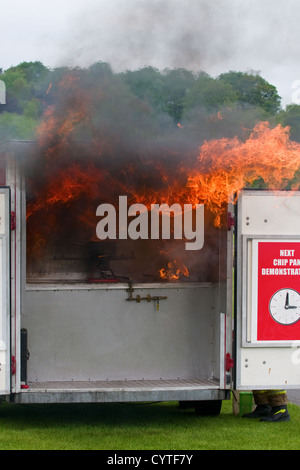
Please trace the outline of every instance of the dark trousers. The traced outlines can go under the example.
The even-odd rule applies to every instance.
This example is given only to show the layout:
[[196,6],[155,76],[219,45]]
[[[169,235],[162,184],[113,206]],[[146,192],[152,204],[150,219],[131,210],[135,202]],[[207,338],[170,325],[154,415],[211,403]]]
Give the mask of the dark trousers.
[[287,396],[287,394],[285,390],[255,390],[254,392],[253,390],[254,401],[256,405],[265,404],[267,404],[272,407],[278,406],[282,406],[287,405],[288,401]]

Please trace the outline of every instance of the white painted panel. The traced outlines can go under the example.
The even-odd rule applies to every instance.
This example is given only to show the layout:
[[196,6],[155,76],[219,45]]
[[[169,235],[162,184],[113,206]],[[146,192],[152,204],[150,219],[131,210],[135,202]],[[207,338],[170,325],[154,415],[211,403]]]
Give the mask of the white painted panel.
[[6,350],[1,350],[0,353],[0,389],[1,393],[7,391],[7,376],[6,372],[7,366],[7,357]]
[[243,348],[241,351],[241,383],[243,387],[248,387],[253,389],[274,388],[285,388],[294,386],[297,387],[300,383],[300,349],[295,346],[288,348],[280,348],[276,347],[270,348]]
[[257,234],[272,235],[286,235],[291,236],[300,234],[300,195],[298,192],[270,193],[266,191],[250,194],[246,194],[242,196],[241,230],[244,235],[253,235]]
[[[237,295],[236,342],[237,346],[236,359],[236,389],[300,388],[300,342],[293,339],[282,341],[277,338],[269,341],[258,341],[257,331],[258,323],[257,283],[258,276],[257,247],[259,242],[267,244],[269,241],[275,243],[299,242],[300,234],[300,191],[286,191],[275,192],[270,191],[241,191],[238,204]],[[259,287],[264,287],[267,299],[266,283]],[[264,324],[264,329],[269,323],[268,319]],[[265,318],[265,314],[259,318]]]
[[5,201],[5,194],[1,193],[0,194],[0,234],[5,234],[6,228],[6,222],[7,224],[6,217],[6,213],[5,215],[6,209],[5,211],[6,206]]
[[9,264],[10,260],[9,251],[10,244],[9,243],[9,188],[0,188],[0,394],[7,394],[10,390],[10,341],[9,337],[10,319],[10,273]]
[[216,290],[213,285],[207,284],[193,288],[178,289],[172,288],[139,288],[134,285],[134,295],[168,296],[159,302],[159,311],[155,301],[127,301],[128,293],[125,289],[108,289],[81,287],[76,284],[63,289],[51,288],[41,285],[35,291],[33,286],[26,293],[26,315],[22,318],[23,325],[28,331],[28,348],[30,352],[30,359],[28,363],[28,382],[36,381],[95,380],[189,379],[193,378],[219,376],[219,364],[214,364],[214,329]]

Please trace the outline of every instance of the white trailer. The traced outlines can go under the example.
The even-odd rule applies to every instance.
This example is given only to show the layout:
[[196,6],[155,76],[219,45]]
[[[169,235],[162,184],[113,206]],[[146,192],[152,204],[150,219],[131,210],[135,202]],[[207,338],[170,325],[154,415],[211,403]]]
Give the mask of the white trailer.
[[[225,216],[229,222],[216,230],[207,216],[205,223],[204,246],[194,257],[202,272],[198,282],[137,282],[123,278],[115,282],[93,282],[78,267],[80,257],[61,254],[57,247],[52,259],[41,259],[42,270],[32,269],[26,256],[26,187],[22,162],[34,150],[34,142],[8,142],[1,146],[3,174],[0,193],[0,259],[1,265],[0,394],[3,400],[15,403],[78,403],[101,402],[168,401],[191,402],[198,412],[218,414],[222,401],[230,398],[230,391],[266,388],[296,388],[300,382],[300,375],[295,353],[300,342],[297,322],[280,326],[285,335],[290,330],[289,339],[262,337],[257,332],[262,317],[257,313],[260,302],[257,275],[261,261],[258,257],[258,247],[272,240],[280,245],[280,250],[295,250],[292,259],[300,259],[297,249],[300,238],[300,193],[242,192],[238,200],[237,212],[236,249],[233,242],[233,207],[229,204]],[[287,282],[282,288],[286,296],[291,277],[286,277]],[[288,311],[300,316],[298,305]],[[233,316],[233,290],[236,296],[235,311]],[[233,261],[235,250],[237,255],[235,270]],[[234,290],[234,271],[236,275],[236,285]],[[298,290],[294,285],[294,277],[291,289]]]
[[238,207],[237,242],[237,299],[235,335],[236,339],[236,388],[241,390],[280,389],[299,388],[300,380],[300,243],[300,191],[243,191],[239,198]]

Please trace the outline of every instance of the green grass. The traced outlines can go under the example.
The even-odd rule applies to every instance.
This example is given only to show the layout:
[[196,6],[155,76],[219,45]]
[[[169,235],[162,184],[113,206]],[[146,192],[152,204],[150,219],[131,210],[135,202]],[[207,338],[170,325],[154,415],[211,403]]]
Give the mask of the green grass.
[[81,405],[15,405],[3,403],[0,408],[0,450],[300,450],[300,407],[290,404],[289,409],[292,421],[280,423],[262,423],[256,420],[243,419],[233,415],[231,401],[224,401],[220,415],[216,417],[205,417],[197,416],[192,409],[181,409],[176,402],[145,404],[103,404]]

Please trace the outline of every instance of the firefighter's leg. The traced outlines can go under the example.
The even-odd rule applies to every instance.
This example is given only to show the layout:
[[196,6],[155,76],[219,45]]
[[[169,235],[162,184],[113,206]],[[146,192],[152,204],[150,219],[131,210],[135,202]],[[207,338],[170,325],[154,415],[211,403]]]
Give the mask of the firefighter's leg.
[[253,393],[254,401],[256,406],[254,410],[250,413],[244,414],[243,417],[248,418],[259,418],[264,417],[269,415],[271,411],[271,406],[269,405],[268,396],[268,391],[262,390],[254,390]]
[[288,401],[287,394],[285,390],[269,390],[267,396],[268,398],[268,402],[271,407],[271,413],[267,416],[261,418],[261,421],[270,422],[275,422],[290,421],[290,416],[287,407]]

